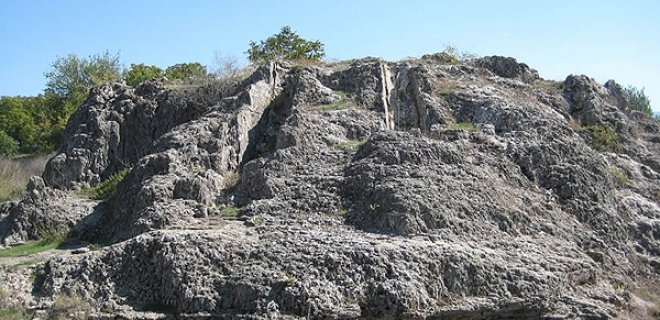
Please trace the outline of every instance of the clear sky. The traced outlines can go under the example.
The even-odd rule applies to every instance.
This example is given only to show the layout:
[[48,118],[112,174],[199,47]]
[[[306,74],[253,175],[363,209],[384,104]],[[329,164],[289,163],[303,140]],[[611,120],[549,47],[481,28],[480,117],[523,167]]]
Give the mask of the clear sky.
[[107,50],[120,53],[123,64],[140,63],[157,65],[163,68],[180,62],[197,62],[212,65],[216,53],[245,61],[244,53],[250,40],[258,41],[278,32],[283,25],[289,25],[303,38],[323,41],[328,59],[342,59],[377,56],[392,60],[441,51],[446,43],[479,55],[503,55],[512,56],[538,70],[543,78],[561,80],[570,74],[587,74],[602,83],[611,78],[622,84],[645,87],[655,111],[660,111],[660,0],[601,0],[505,1],[337,0],[330,1],[294,0],[265,1],[259,0],[228,1],[212,0],[169,1],[165,0],[142,1],[44,0],[0,0],[0,95],[34,95],[42,92],[45,82],[44,75],[56,57],[73,53],[84,57]]

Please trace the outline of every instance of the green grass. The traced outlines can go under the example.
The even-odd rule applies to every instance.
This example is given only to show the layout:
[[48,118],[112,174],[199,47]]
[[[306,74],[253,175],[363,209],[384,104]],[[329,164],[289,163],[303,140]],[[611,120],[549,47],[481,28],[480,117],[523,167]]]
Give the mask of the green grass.
[[220,211],[220,215],[223,217],[236,217],[240,213],[240,209],[232,206],[233,207],[228,207],[223,209]]
[[343,142],[342,142],[335,145],[335,147],[342,150],[351,152],[355,152],[359,150],[367,141],[368,140],[351,140]]
[[81,190],[82,193],[92,199],[101,200],[105,200],[109,199],[114,196],[116,192],[116,188],[119,182],[123,180],[130,170],[130,168],[126,168],[114,174],[94,187]]
[[0,258],[6,257],[10,257],[23,256],[41,252],[46,251],[57,248],[64,240],[64,236],[54,236],[50,237],[46,237],[41,240],[27,243],[11,247],[8,249],[0,251]]
[[32,318],[24,309],[15,307],[11,307],[9,308],[0,308],[0,319],[7,320],[23,320],[32,319]]
[[474,125],[470,122],[461,122],[457,123],[453,123],[447,124],[447,127],[446,127],[448,131],[464,131],[473,132],[477,131],[477,130]]
[[348,108],[350,105],[350,101],[346,100],[340,100],[331,104],[323,105],[319,107],[320,110],[325,111],[340,110]]
[[351,101],[349,97],[348,93],[342,91],[338,91],[336,92],[339,97],[340,97],[339,100],[333,103],[319,106],[319,110],[323,111],[340,110],[349,108],[351,105]]

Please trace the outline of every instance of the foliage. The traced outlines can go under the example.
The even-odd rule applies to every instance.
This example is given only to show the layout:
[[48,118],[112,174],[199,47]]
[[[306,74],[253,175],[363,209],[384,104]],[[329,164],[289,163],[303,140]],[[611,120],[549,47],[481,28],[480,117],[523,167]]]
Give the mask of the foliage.
[[7,308],[0,308],[0,319],[7,320],[25,320],[32,319],[32,318],[27,311],[22,308],[18,307],[11,307]]
[[230,171],[224,176],[223,181],[223,190],[225,190],[225,192],[230,192],[236,188],[240,183],[241,182],[241,178],[240,174],[236,171]]
[[0,130],[0,154],[5,155],[13,155],[17,153],[19,148],[18,143],[18,142],[9,135],[3,130]]
[[121,79],[121,65],[119,59],[119,54],[111,54],[108,50],[103,53],[92,55],[87,58],[80,58],[74,54],[70,54],[65,57],[58,57],[52,65],[52,70],[44,74],[47,78],[46,91],[62,97],[73,98],[77,98],[81,92],[84,96],[90,88],[106,82]]
[[46,251],[57,248],[64,240],[64,236],[60,234],[53,234],[55,235],[46,236],[39,241],[35,241],[11,247],[8,249],[0,251],[0,257],[10,257],[23,256],[41,252]]
[[445,46],[441,54],[443,54],[449,58],[448,63],[454,65],[458,64],[462,61],[464,61],[477,58],[477,55],[473,53],[465,51],[460,51],[453,45],[449,44],[445,44]]
[[124,74],[124,78],[127,84],[130,86],[136,87],[143,82],[155,78],[163,77],[165,75],[164,71],[160,68],[154,65],[146,65],[141,63],[139,64],[131,64],[131,67]]
[[334,146],[342,150],[351,152],[355,152],[361,148],[367,141],[365,140],[351,140],[339,143],[338,144]]
[[206,67],[199,63],[195,62],[193,63],[184,63],[176,64],[167,68],[165,72],[165,76],[170,80],[177,80],[188,83],[206,79],[208,79],[209,75]]
[[123,180],[130,170],[130,168],[126,168],[112,175],[94,187],[82,190],[82,192],[92,199],[101,200],[106,200],[112,198],[116,193],[117,185]]
[[613,129],[607,126],[601,125],[591,125],[583,128],[583,131],[587,132],[589,136],[590,144],[596,149],[600,151],[619,152],[620,148],[618,135]]
[[627,106],[631,109],[641,111],[649,115],[649,116],[653,116],[653,113],[648,96],[644,92],[644,88],[640,89],[632,86],[628,86],[624,90],[626,101]]
[[471,122],[461,122],[457,123],[451,123],[447,124],[447,130],[452,131],[465,131],[472,132],[477,131],[477,130]]
[[280,60],[294,61],[299,60],[307,60],[318,61],[325,56],[324,45],[319,41],[309,41],[304,39],[299,36],[288,26],[283,26],[279,34],[275,34],[257,43],[253,41],[250,42],[250,47],[246,52],[249,60],[253,63],[261,63],[269,61]]
[[220,213],[222,217],[236,217],[240,213],[240,209],[232,206],[233,207],[227,207],[223,209],[222,209]]
[[609,165],[608,170],[617,180],[620,184],[625,186],[634,187],[634,184],[624,170],[618,167],[614,166],[610,166]]

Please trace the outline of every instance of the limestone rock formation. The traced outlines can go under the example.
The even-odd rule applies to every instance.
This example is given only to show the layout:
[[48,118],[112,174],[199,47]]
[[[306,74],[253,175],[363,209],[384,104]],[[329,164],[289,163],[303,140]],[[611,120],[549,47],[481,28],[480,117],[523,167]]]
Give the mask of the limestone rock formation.
[[[620,87],[613,81],[602,86],[586,76],[570,76],[561,84],[541,79],[536,71],[512,58],[492,56],[457,63],[442,53],[395,63],[373,58],[303,67],[278,62],[262,66],[236,86],[212,83],[196,87],[173,87],[162,80],[149,81],[134,89],[122,84],[109,84],[94,90],[68,123],[63,149],[49,162],[42,179],[33,178],[25,200],[0,207],[0,236],[6,245],[36,239],[49,232],[67,232],[70,238],[102,246],[100,250],[52,258],[37,264],[35,284],[24,293],[35,309],[47,308],[55,296],[75,296],[90,302],[92,316],[101,319],[110,315],[130,319],[145,319],[173,313],[182,318],[312,319],[652,319],[660,310],[660,123],[628,108]],[[111,199],[101,202],[80,200],[75,190],[94,186],[125,167],[130,169]]]

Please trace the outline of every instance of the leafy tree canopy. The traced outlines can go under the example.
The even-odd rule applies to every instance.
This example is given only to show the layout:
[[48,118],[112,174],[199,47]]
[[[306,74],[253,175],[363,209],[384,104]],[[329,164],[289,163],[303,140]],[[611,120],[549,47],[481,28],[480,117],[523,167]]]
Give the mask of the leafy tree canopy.
[[129,70],[125,72],[124,77],[127,84],[134,87],[145,81],[155,78],[161,77],[165,75],[164,71],[160,68],[154,65],[146,65],[141,63],[139,64],[132,64]]
[[288,26],[284,26],[279,33],[257,43],[253,41],[250,42],[250,47],[247,52],[249,60],[253,63],[262,63],[267,61],[280,60],[288,60],[292,61],[299,60],[310,60],[317,61],[325,57],[324,46],[320,41],[309,41],[304,39],[299,36]]
[[103,53],[94,55],[87,58],[80,58],[74,54],[70,54],[65,57],[59,57],[53,62],[51,71],[44,74],[47,79],[46,88],[46,92],[54,93],[62,97],[73,98],[82,95],[84,96],[91,87],[96,86],[108,81],[118,80],[122,78],[121,66],[118,54],[113,55],[107,51]]
[[648,96],[644,93],[644,89],[639,89],[633,86],[629,86],[623,90],[626,96],[626,101],[629,108],[636,110],[641,111],[652,117],[653,113]]
[[206,67],[199,63],[183,63],[174,65],[167,68],[165,72],[165,76],[170,80],[180,80],[186,82],[190,82],[198,80],[202,80],[209,77],[209,75]]

